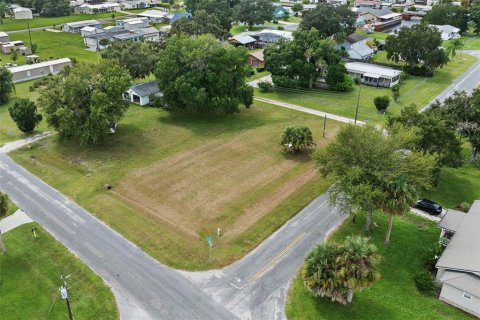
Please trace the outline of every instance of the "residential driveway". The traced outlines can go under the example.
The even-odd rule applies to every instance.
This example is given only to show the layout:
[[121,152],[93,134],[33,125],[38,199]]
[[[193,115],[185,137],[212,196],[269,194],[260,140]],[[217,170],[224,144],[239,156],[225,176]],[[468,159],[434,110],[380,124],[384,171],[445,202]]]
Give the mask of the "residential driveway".
[[17,227],[27,223],[33,222],[33,220],[29,217],[21,210],[19,209],[13,214],[0,220],[0,230],[2,234],[3,234]]
[[443,210],[441,214],[436,216],[428,214],[428,213],[416,208],[410,208],[410,211],[414,214],[422,217],[429,220],[433,221],[438,222],[442,219],[446,212],[446,210]]

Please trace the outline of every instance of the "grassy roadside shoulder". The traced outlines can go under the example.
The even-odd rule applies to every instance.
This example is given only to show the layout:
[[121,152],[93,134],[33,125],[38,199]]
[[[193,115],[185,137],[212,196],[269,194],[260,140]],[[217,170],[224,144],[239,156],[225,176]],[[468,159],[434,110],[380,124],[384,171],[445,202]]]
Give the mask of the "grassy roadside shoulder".
[[[294,279],[289,290],[286,311],[288,319],[315,320],[356,319],[374,320],[393,319],[472,319],[474,318],[432,296],[423,295],[417,291],[413,279],[414,273],[421,269],[425,258],[429,256],[430,250],[438,239],[439,230],[434,222],[409,214],[396,220],[393,228],[392,243],[388,248],[383,243],[387,222],[387,215],[377,214],[373,219],[378,226],[373,230],[372,241],[377,247],[382,258],[379,268],[382,278],[370,288],[356,293],[351,304],[346,306],[332,302],[327,298],[315,298],[305,289],[300,274]],[[364,218],[362,215],[355,225],[348,218],[342,225],[331,237],[329,241],[343,241],[347,235],[363,235],[363,229]]]
[[[96,275],[78,259],[36,223],[29,223],[10,231],[4,235],[4,241],[9,253],[0,256],[0,311],[2,320],[31,319],[66,319],[66,305],[59,295],[58,289],[60,285],[60,273],[64,271],[65,275],[73,274],[68,280],[72,310],[76,319],[118,319],[119,315],[113,294],[103,282],[100,277]],[[31,230],[35,226],[38,230],[38,237],[34,239]]]

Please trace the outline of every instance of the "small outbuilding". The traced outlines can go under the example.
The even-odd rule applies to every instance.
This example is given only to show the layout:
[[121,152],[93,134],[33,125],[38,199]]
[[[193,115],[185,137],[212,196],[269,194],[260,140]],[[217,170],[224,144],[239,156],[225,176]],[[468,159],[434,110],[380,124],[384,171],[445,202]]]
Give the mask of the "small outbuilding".
[[251,36],[249,35],[237,35],[230,37],[228,40],[230,44],[237,46],[244,46],[248,48],[253,48],[256,46],[257,40]]
[[148,82],[135,85],[131,87],[126,91],[124,95],[124,99],[131,102],[142,106],[150,104],[150,97],[152,94],[155,95],[162,96],[158,87],[157,81],[153,80]]
[[263,68],[265,67],[264,52],[263,50],[259,50],[261,51],[257,51],[249,53],[248,60],[248,64],[255,68]]
[[12,9],[13,18],[16,20],[24,20],[33,19],[33,15],[31,10],[27,8],[21,7],[17,7]]

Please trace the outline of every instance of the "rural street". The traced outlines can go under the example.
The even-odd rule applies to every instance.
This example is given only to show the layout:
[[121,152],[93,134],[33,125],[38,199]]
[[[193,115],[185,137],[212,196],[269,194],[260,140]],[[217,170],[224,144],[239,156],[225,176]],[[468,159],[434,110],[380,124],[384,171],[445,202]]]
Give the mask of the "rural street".
[[442,102],[449,97],[456,91],[464,91],[470,94],[480,83],[480,50],[464,50],[463,52],[471,55],[479,59],[474,65],[461,75],[454,80],[450,86],[449,86],[441,93],[427,105],[419,111],[422,112],[428,110],[433,103],[438,100],[438,101]]
[[[329,207],[325,195],[318,197],[296,216],[246,257],[225,269],[201,273],[179,272],[163,265],[147,255],[137,247],[54,189],[12,161],[4,152],[14,149],[8,144],[0,149],[0,190],[6,192],[17,205],[61,242],[110,285],[117,301],[122,319],[284,319],[283,310],[288,283],[299,267],[308,251],[342,221],[345,217]],[[31,137],[28,141],[13,143],[16,148],[36,139]],[[70,280],[75,283],[75,275]]]

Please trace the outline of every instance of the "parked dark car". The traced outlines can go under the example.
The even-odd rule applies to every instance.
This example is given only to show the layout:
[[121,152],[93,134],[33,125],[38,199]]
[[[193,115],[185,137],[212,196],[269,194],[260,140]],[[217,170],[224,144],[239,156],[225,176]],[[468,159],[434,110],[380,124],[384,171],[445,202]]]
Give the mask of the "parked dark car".
[[432,215],[438,215],[442,213],[442,206],[433,201],[432,201],[428,199],[422,199],[418,201],[417,200],[416,208],[420,209],[427,212]]

